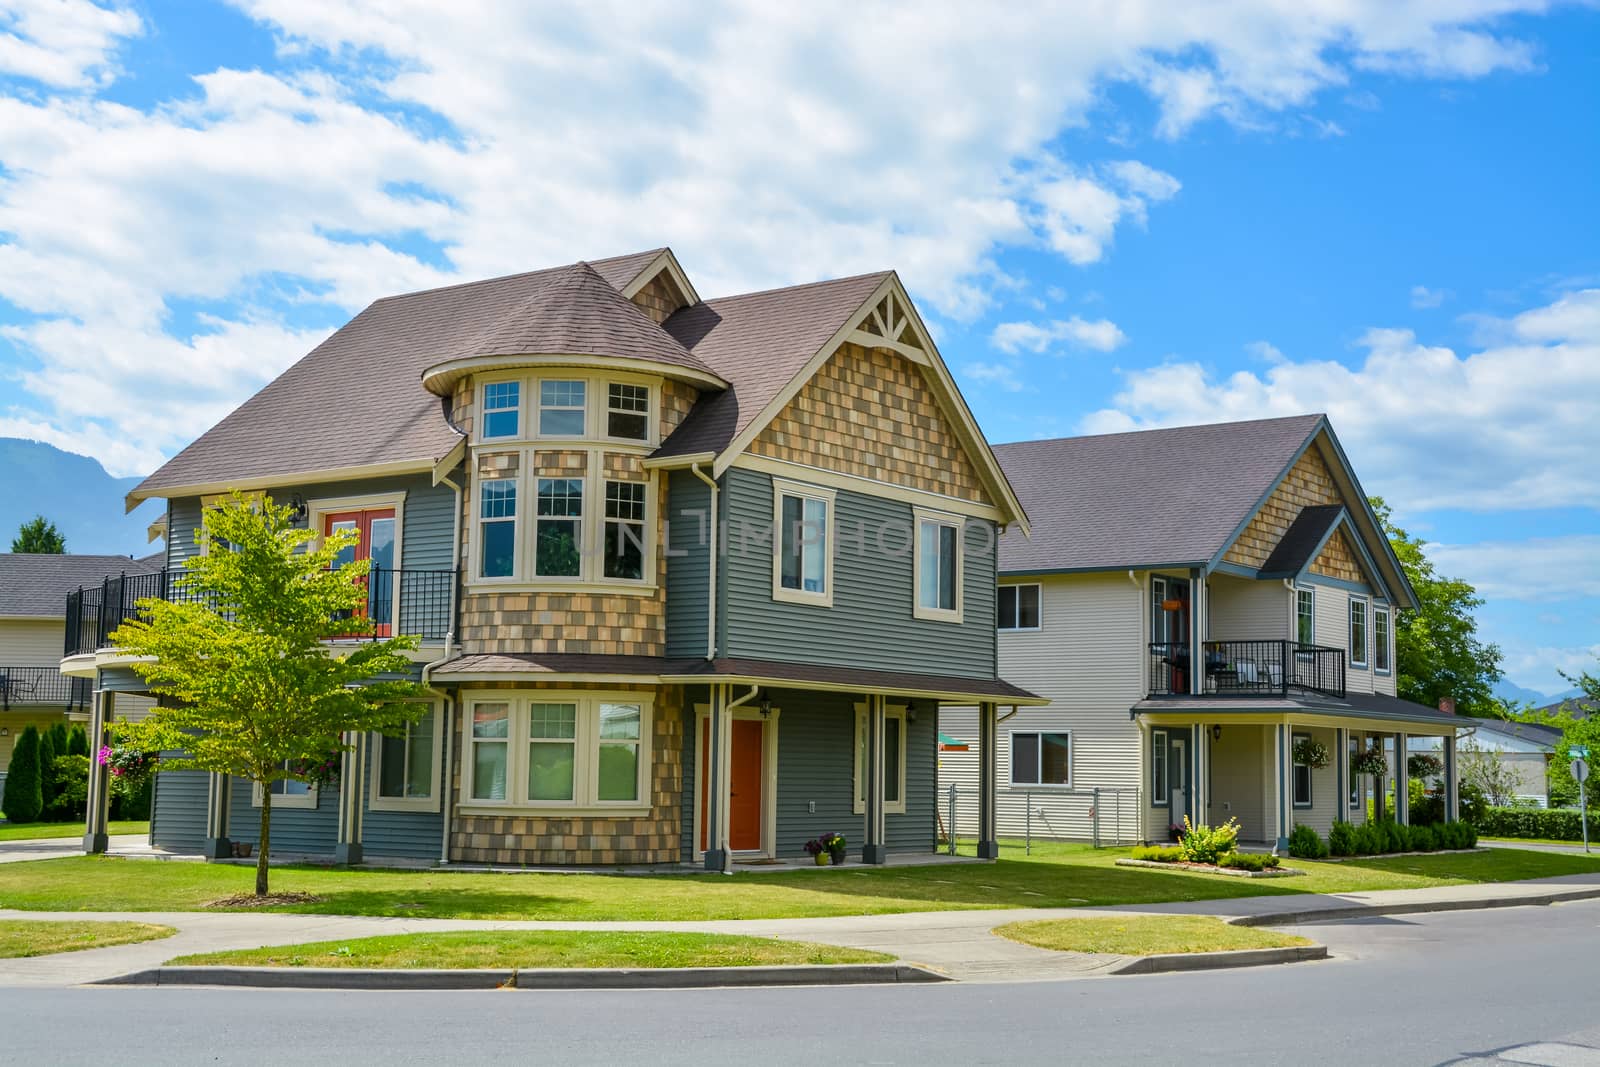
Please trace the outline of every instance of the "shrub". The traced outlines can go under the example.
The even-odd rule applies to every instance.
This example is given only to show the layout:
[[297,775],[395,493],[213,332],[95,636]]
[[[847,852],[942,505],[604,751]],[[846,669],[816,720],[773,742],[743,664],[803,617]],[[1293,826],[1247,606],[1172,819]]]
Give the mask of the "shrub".
[[1296,823],[1288,839],[1288,849],[1291,856],[1299,858],[1320,859],[1327,856],[1329,850],[1327,845],[1313,828],[1304,824]]
[[1415,826],[1442,824],[1445,819],[1444,805],[1445,797],[1442,790],[1430,794],[1425,789],[1421,781],[1414,779],[1409,783],[1408,795],[1409,799],[1408,815],[1410,823]]
[[1410,844],[1411,850],[1424,852],[1435,851],[1441,847],[1437,836],[1433,828],[1428,826],[1417,826],[1412,829]]
[[82,820],[86,813],[90,761],[87,755],[64,755],[56,757],[53,767],[54,789],[52,801],[44,811],[44,817],[50,821],[69,821]]
[[1355,844],[1351,854],[1358,855],[1366,855],[1379,854],[1387,850],[1387,839],[1380,825],[1375,822],[1367,822],[1355,828]]
[[1331,854],[1335,856],[1348,856],[1356,854],[1358,837],[1357,828],[1349,822],[1343,821],[1334,821],[1327,839]]
[[11,823],[32,823],[38,821],[43,807],[40,756],[40,736],[36,728],[30,725],[24,730],[15,743],[6,779],[3,800],[0,800],[0,809]]
[[1227,823],[1215,828],[1203,824],[1198,826],[1191,824],[1186,814],[1184,819],[1185,831],[1180,846],[1188,862],[1215,864],[1220,856],[1234,850],[1240,828],[1237,818],[1230,818]]
[[48,818],[55,796],[54,764],[58,753],[56,748],[53,727],[47,727],[38,733],[38,749],[39,783],[41,794],[41,818]]
[[1459,817],[1465,822],[1475,825],[1479,825],[1488,805],[1483,793],[1474,783],[1463,780],[1458,785]]
[[1222,855],[1216,864],[1220,867],[1242,869],[1257,872],[1278,867],[1280,862],[1279,857],[1273,855],[1256,853],[1244,853],[1236,851]]
[[109,816],[112,820],[143,821],[149,820],[153,794],[154,773],[148,773],[141,776],[126,778],[111,776],[111,786]]
[[49,733],[55,755],[60,756],[69,754],[70,735],[67,724],[63,721],[58,721],[50,727]]
[[[1542,838],[1577,841],[1582,839],[1582,827],[1577,809],[1530,809],[1503,807],[1486,807],[1477,819],[1470,820],[1479,832],[1493,836],[1521,838]],[[1591,813],[1589,817],[1589,836],[1591,841],[1600,840],[1600,816]]]
[[1181,847],[1172,845],[1136,846],[1132,851],[1132,859],[1166,863],[1182,862],[1185,857],[1184,851]]

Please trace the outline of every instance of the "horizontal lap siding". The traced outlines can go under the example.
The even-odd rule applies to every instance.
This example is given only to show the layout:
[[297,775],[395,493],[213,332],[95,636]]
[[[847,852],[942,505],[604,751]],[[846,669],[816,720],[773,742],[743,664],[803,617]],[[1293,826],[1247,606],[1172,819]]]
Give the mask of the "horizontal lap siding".
[[666,655],[675,657],[701,656],[707,652],[707,607],[709,600],[709,565],[710,489],[691,472],[675,471],[669,477],[666,561]]
[[[1072,781],[1075,794],[1033,790],[1032,833],[1041,836],[1086,839],[1093,837],[1093,788],[1128,790],[1119,800],[1108,792],[1100,797],[1101,839],[1116,838],[1119,820],[1124,840],[1136,835],[1143,788],[1138,727],[1130,717],[1130,709],[1143,695],[1143,664],[1146,642],[1142,606],[1145,593],[1120,572],[1113,574],[1052,576],[1041,579],[1041,628],[1037,632],[1011,631],[999,633],[999,674],[1004,679],[1053,701],[1047,708],[1024,708],[997,727],[997,831],[1004,837],[1020,837],[1028,830],[1028,790],[1010,786],[1011,733],[1027,731],[1070,731],[1072,735]],[[941,732],[970,744],[968,753],[943,752],[939,757],[941,812],[950,783],[958,785],[957,832],[970,836],[977,831],[978,772],[976,710],[971,708],[946,708],[940,712]]]
[[206,835],[207,804],[209,773],[197,770],[159,771],[155,784],[152,812],[152,840],[154,846],[176,852],[190,853],[202,851]]
[[[964,613],[961,624],[914,618],[913,553],[893,554],[911,532],[913,512],[911,504],[844,490],[835,493],[834,599],[831,608],[772,599],[773,555],[769,544],[758,545],[756,536],[774,528],[772,479],[764,473],[733,469],[726,479],[726,656],[975,677],[994,676],[995,541],[992,523],[970,518],[965,533]],[[858,522],[865,532],[860,550],[853,544]],[[879,550],[877,532],[887,526],[883,541],[889,552]]]
[[[28,666],[55,667],[62,660],[65,641],[65,628],[63,619],[39,619],[35,620],[0,621],[0,666]],[[58,607],[64,612],[65,600]]]
[[[1373,692],[1371,668],[1355,668],[1349,655],[1349,605],[1351,594],[1345,590],[1332,586],[1302,583],[1302,587],[1314,588],[1316,644],[1346,650],[1346,685],[1349,692]],[[1369,646],[1371,642],[1371,610],[1369,605],[1368,614]]]
[[1242,839],[1248,841],[1270,841],[1274,835],[1264,784],[1273,764],[1270,727],[1257,725],[1224,726],[1222,737],[1211,742],[1211,788],[1209,792],[1209,821],[1215,826],[1235,817],[1240,823]]
[[1278,581],[1259,581],[1238,578],[1216,573],[1209,579],[1207,589],[1210,599],[1209,640],[1229,641],[1289,639],[1294,636],[1291,617],[1292,593]]
[[[313,809],[283,807],[275,805],[272,812],[271,847],[275,852],[320,855],[333,853],[337,839],[338,786],[325,786],[319,790],[318,807]],[[250,781],[236,778],[231,780],[231,804],[229,818],[229,835],[231,840],[258,844],[260,835],[260,808],[252,804],[253,790]]]
[[1312,770],[1312,804],[1311,808],[1291,807],[1291,824],[1309,825],[1325,838],[1342,812],[1337,781],[1338,771],[1335,760],[1339,758],[1335,742],[1335,729],[1314,727],[1295,726],[1290,729],[1291,753],[1295,734],[1309,734],[1312,739],[1321,742],[1334,757],[1326,767]]
[[[362,816],[361,845],[365,856],[402,858],[422,860],[437,860],[441,855],[444,827],[442,814],[438,812],[374,810],[371,806],[373,786],[373,765],[379,756],[380,746],[375,736],[367,747],[368,761],[362,780],[366,809]],[[274,819],[276,824],[279,812],[275,810]],[[436,760],[441,756],[435,753]]]

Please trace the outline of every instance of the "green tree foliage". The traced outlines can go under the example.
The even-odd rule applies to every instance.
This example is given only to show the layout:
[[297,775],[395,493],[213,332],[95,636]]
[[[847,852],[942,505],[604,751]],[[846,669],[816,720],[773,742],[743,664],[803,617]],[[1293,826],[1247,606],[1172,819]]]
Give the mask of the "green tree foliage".
[[133,663],[154,693],[170,698],[139,722],[120,726],[119,739],[148,751],[182,751],[183,757],[162,760],[165,768],[206,770],[245,779],[263,787],[255,894],[267,894],[273,781],[304,779],[296,761],[319,762],[345,746],[346,733],[393,731],[426,711],[422,705],[401,702],[420,691],[415,683],[387,679],[409,675],[414,637],[399,637],[330,648],[327,640],[372,631],[365,621],[367,561],[332,570],[335,557],[358,542],[355,531],[339,531],[324,538],[291,524],[290,509],[263,500],[258,506],[237,494],[206,511],[200,540],[214,547],[189,561],[177,601],[141,600],[141,618],[124,624],[112,636],[113,643],[129,654],[151,659]]
[[11,543],[11,553],[63,554],[67,551],[64,538],[55,526],[41,515],[36,515],[33,519],[21,524],[18,535]]
[[69,754],[70,734],[66,721],[58,721],[50,726],[52,744],[57,757]]
[[42,813],[48,813],[56,794],[54,775],[57,752],[55,747],[53,728],[47,727],[38,734],[38,763]]
[[22,731],[13,748],[0,807],[8,821],[19,824],[37,822],[43,806],[40,760],[40,734],[31,724]]
[[[1564,676],[1582,691],[1584,695],[1564,702],[1555,714],[1542,716],[1542,721],[1563,730],[1563,738],[1549,765],[1550,806],[1578,806],[1580,792],[1576,781],[1571,777],[1569,751],[1573,745],[1588,746],[1590,768],[1600,767],[1600,715],[1589,709],[1600,708],[1600,673],[1584,673],[1576,677]],[[1583,791],[1587,812],[1600,811],[1600,802],[1595,795],[1600,789],[1600,777],[1590,776]]]
[[86,756],[90,755],[87,732],[83,726],[77,724],[70,730],[67,751],[68,755],[79,755]]
[[1418,609],[1399,612],[1395,625],[1398,694],[1401,698],[1434,707],[1443,698],[1454,698],[1459,713],[1486,717],[1500,714],[1501,707],[1491,690],[1501,676],[1501,649],[1479,639],[1474,611],[1484,603],[1470,583],[1440,575],[1425,553],[1426,543],[1393,524],[1391,513],[1382,498],[1372,497],[1369,501],[1381,523],[1409,581],[1418,596]]
[[86,813],[87,795],[90,760],[86,755],[67,754],[56,757],[51,775],[53,782],[53,796],[44,813],[46,821],[65,822],[83,819]]

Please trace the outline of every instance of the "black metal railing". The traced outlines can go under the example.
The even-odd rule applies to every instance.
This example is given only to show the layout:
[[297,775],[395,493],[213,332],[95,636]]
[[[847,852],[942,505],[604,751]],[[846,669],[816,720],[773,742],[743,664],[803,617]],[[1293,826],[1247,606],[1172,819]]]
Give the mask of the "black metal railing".
[[[372,637],[414,635],[428,643],[441,642],[453,628],[458,572],[454,570],[373,568],[364,580],[369,594],[365,615],[373,625]],[[201,597],[180,583],[182,568],[169,568],[153,573],[108,577],[100,585],[83,587],[67,595],[65,653],[67,657],[110,647],[110,637],[124,622],[139,617],[138,602],[145,599],[160,599],[172,602],[195,602]]]
[[22,706],[44,706],[65,708],[69,710],[84,710],[88,707],[92,685],[91,679],[62,676],[58,665],[44,666],[0,666],[0,711]]
[[[1344,649],[1302,644],[1286,640],[1247,640],[1243,641],[1207,641],[1202,644],[1201,692],[1207,695],[1236,695],[1287,696],[1290,691],[1310,692],[1342,698],[1346,690]],[[1189,644],[1153,642],[1149,646],[1150,668],[1150,696],[1189,695],[1193,690],[1194,672]]]

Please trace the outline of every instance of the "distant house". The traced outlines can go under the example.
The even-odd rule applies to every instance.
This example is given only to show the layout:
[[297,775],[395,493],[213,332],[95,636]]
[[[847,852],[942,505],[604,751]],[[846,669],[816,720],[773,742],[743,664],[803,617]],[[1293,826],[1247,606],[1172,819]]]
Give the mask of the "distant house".
[[1537,723],[1489,719],[1463,721],[1458,743],[1464,773],[1470,764],[1473,748],[1489,754],[1504,768],[1515,773],[1518,784],[1511,797],[1489,799],[1499,802],[1531,801],[1545,808],[1549,803],[1549,762],[1561,755],[1562,731],[1558,728]]
[[118,579],[124,574],[147,574],[160,570],[160,556],[141,559],[112,555],[69,555],[0,553],[0,792],[16,739],[29,724],[43,728],[67,718],[87,721],[91,681],[60,675],[59,665],[66,643],[66,594],[79,588]]

